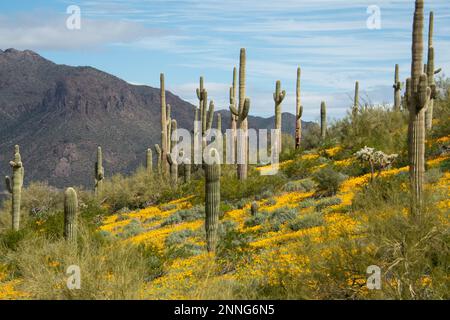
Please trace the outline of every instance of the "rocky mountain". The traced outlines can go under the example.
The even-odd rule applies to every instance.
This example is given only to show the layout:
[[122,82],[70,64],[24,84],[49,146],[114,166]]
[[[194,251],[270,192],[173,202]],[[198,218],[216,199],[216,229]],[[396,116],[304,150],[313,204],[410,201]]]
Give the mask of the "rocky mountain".
[[[51,184],[60,187],[71,185],[91,185],[93,180],[93,171],[97,145],[103,146],[105,170],[108,176],[118,172],[129,173],[144,162],[146,149],[160,142],[160,104],[159,89],[146,86],[132,85],[114,76],[90,67],[75,67],[64,65],[58,65],[29,50],[21,51],[10,49],[4,51],[0,50],[0,175],[10,174],[9,162],[12,158],[14,145],[19,143],[25,168],[25,183],[34,180],[47,181]],[[193,124],[194,106],[171,93],[167,91],[167,103],[172,104],[172,115],[178,122],[180,127],[192,129]],[[274,122],[273,118],[249,117],[250,128],[271,128]],[[284,129],[293,134],[294,116],[290,114],[283,114]],[[229,111],[222,111],[224,128],[229,125]],[[4,189],[1,183],[0,191]]]

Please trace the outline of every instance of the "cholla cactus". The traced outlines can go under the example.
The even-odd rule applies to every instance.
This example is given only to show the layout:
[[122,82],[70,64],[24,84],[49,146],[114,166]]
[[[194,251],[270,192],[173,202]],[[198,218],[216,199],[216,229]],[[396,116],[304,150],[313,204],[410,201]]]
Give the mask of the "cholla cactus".
[[64,236],[67,241],[71,242],[75,242],[77,238],[77,220],[78,200],[76,191],[72,188],[68,188],[65,192],[64,197]]
[[369,163],[371,170],[371,181],[373,181],[375,172],[376,169],[378,171],[377,178],[381,173],[382,171],[390,167],[393,163],[398,157],[398,154],[394,154],[388,155],[381,151],[377,151],[373,148],[365,146],[364,148],[357,152],[355,154],[356,159]]
[[10,165],[13,171],[13,175],[11,179],[8,175],[5,178],[6,186],[8,191],[12,194],[12,209],[11,213],[12,217],[12,229],[18,232],[20,225],[20,217],[21,195],[21,190],[23,185],[24,173],[24,169],[23,164],[21,160],[20,150],[18,144],[15,147],[14,161],[10,161]]

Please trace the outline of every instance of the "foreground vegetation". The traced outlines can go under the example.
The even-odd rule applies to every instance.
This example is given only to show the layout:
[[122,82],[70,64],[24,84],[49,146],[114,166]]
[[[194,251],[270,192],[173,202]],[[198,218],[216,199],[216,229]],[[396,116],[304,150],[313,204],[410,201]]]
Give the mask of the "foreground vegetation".
[[[406,138],[407,120],[402,112],[379,107],[370,107],[361,111],[356,120],[350,116],[331,125],[327,139],[321,141],[318,130],[312,129],[302,137],[303,147],[299,150],[288,148],[294,144],[286,141],[280,173],[275,176],[260,176],[259,171],[266,169],[250,167],[248,179],[242,182],[237,180],[234,166],[223,166],[221,181],[221,212],[218,247],[215,255],[207,252],[204,227],[204,185],[201,168],[192,172],[191,183],[175,186],[139,169],[132,177],[116,176],[104,181],[104,197],[99,201],[89,192],[78,189],[80,205],[80,223],[77,246],[68,246],[63,236],[64,225],[62,192],[41,183],[33,183],[22,191],[22,228],[18,232],[10,231],[10,202],[6,200],[0,214],[2,230],[0,237],[0,299],[122,299],[262,299],[371,299],[376,298],[399,299],[449,299],[449,197],[450,187],[449,156],[450,130],[448,121],[450,106],[447,92],[435,104],[435,124],[427,139],[427,167],[425,197],[425,213],[419,217],[409,215],[410,192],[408,187]],[[369,165],[356,160],[354,154],[367,144],[387,153],[395,153],[399,155],[392,167],[384,170],[372,180]],[[83,285],[79,291],[66,288],[66,268],[71,265],[80,265]],[[382,290],[367,290],[367,266],[378,265],[382,272]],[[443,81],[443,92],[448,88]]]

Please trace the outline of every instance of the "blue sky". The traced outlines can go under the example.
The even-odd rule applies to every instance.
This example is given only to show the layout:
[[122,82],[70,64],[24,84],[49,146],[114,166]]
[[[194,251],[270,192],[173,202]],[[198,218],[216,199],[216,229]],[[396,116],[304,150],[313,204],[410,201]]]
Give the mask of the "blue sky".
[[[266,116],[274,113],[273,93],[276,80],[280,80],[288,95],[283,105],[283,111],[295,112],[295,79],[297,66],[302,66],[302,92],[305,120],[318,120],[321,99],[327,101],[330,118],[341,118],[351,104],[355,80],[359,80],[363,98],[375,103],[391,103],[394,65],[399,62],[402,80],[409,74],[411,54],[410,49],[412,17],[415,2],[411,0],[177,0],[103,0],[68,1],[64,0],[42,0],[24,1],[1,1],[0,8],[0,48],[30,49],[57,63],[72,65],[89,65],[113,74],[131,83],[159,86],[159,72],[166,73],[166,87],[184,99],[197,104],[195,90],[200,75],[204,76],[209,94],[219,108],[228,108],[228,91],[232,78],[232,69],[238,62],[240,47],[246,47],[248,63],[247,95],[252,99],[251,114]],[[435,33],[436,67],[442,67],[447,75],[450,71],[450,0],[427,0],[426,5],[426,16],[430,10],[435,10]],[[65,9],[70,5],[78,5],[81,10],[81,30],[68,30],[65,23],[68,16]],[[367,7],[376,4],[381,10],[381,30],[370,30],[365,23],[369,17]]]

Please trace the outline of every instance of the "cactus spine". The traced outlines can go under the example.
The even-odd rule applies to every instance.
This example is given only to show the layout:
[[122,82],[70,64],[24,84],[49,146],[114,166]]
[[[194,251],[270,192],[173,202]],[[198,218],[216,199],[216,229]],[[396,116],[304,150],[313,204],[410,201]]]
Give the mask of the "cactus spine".
[[78,200],[76,191],[72,188],[68,188],[65,192],[64,197],[64,236],[67,241],[71,242],[75,242],[77,238],[77,222]]
[[175,148],[178,141],[177,128],[177,123],[175,119],[171,120],[171,144],[172,148],[171,153],[167,153],[167,160],[170,166],[170,175],[171,181],[173,186],[176,186],[178,182],[178,169],[177,156],[174,157],[172,154],[173,149]]
[[97,149],[97,160],[95,166],[95,186],[94,190],[97,197],[101,197],[103,190],[104,170],[103,164],[102,151],[100,145]]
[[303,111],[303,108],[301,104],[301,69],[299,66],[297,69],[296,96],[296,115],[295,144],[295,148],[298,149],[300,148],[301,139],[302,131],[302,123],[301,119]]
[[[205,211],[206,215],[205,226],[206,232],[207,248],[208,252],[215,252],[216,247],[217,243],[217,236],[218,226],[220,211],[220,184],[221,168],[219,163],[212,164],[204,164],[205,176]],[[212,149],[212,156],[214,157],[217,150]]]
[[327,128],[326,109],[326,105],[324,101],[322,101],[321,104],[320,117],[321,115],[321,135],[322,139],[325,139],[326,137]]
[[399,111],[401,108],[401,102],[402,104],[401,97],[401,83],[399,79],[399,66],[397,63],[395,66],[395,75],[393,89],[394,87],[394,110],[395,110]]
[[168,171],[168,163],[165,159],[167,158],[168,148],[168,134],[167,111],[166,101],[165,88],[165,78],[163,73],[161,73],[160,78],[160,92],[161,114],[161,143],[160,147],[161,151],[161,172],[163,176],[166,176]]
[[433,44],[434,22],[434,13],[430,11],[429,22],[428,45],[428,56],[427,67],[425,73],[427,74],[428,86],[431,90],[431,94],[429,104],[428,102],[428,107],[425,113],[425,123],[427,131],[432,129],[434,101],[436,98],[436,86],[435,82],[434,75],[440,72],[440,70],[435,70],[435,57]]
[[410,117],[409,122],[408,138],[409,142],[409,160],[410,164],[409,171],[411,184],[412,198],[412,214],[415,216],[419,215],[423,207],[423,191],[425,164],[425,124],[424,122],[425,114],[431,95],[431,90],[428,86],[427,74],[422,73],[423,50],[424,0],[416,0],[413,27],[413,33],[411,79],[408,80],[408,88],[407,97]]
[[281,153],[282,147],[282,137],[281,139],[282,133],[282,107],[281,105],[286,95],[286,94],[285,90],[281,90],[281,81],[278,80],[276,83],[276,89],[273,95],[273,97],[275,104],[275,130],[279,130],[278,149]]
[[245,97],[246,86],[245,88],[246,66],[246,52],[243,47],[240,52],[239,82],[239,102],[237,111],[236,107],[230,105],[230,110],[233,115],[237,117],[241,137],[239,137],[237,145],[238,162],[237,169],[237,175],[239,180],[245,180],[247,177],[247,173],[248,169],[247,165],[248,155],[248,134],[247,132],[248,128],[248,124],[247,117],[249,112],[250,106],[250,99]]
[[146,154],[146,171],[148,175],[151,175],[153,172],[153,157],[152,150],[149,148],[148,147]]
[[8,176],[5,177],[6,186],[8,191],[12,194],[12,209],[11,213],[12,217],[12,229],[18,232],[20,225],[20,217],[21,195],[21,190],[23,185],[24,173],[24,169],[23,164],[21,160],[20,150],[18,145],[15,146],[14,160],[10,161],[10,165],[13,171],[12,179]]
[[360,82],[356,81],[355,85],[354,102],[352,112],[353,116],[356,117],[358,113],[359,109],[359,83]]

